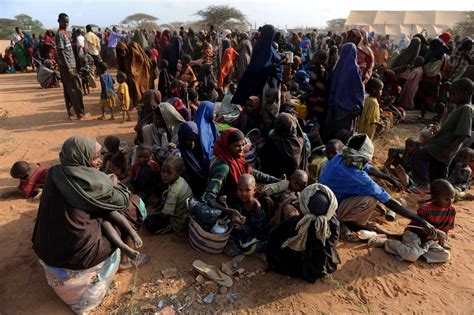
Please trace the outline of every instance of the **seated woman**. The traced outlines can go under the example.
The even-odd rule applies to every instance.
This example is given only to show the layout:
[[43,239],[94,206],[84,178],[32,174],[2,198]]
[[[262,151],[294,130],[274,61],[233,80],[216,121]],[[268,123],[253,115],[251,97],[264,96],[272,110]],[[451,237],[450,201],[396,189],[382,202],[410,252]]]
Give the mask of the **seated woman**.
[[153,112],[153,123],[148,125],[144,126],[142,131],[144,144],[152,146],[156,160],[159,164],[163,162],[165,158],[169,155],[170,151],[176,149],[176,144],[178,140],[178,134],[179,126],[185,121],[176,109],[169,103],[161,103]]
[[[112,231],[104,225],[107,221],[116,226],[113,221],[108,219],[111,213],[125,217],[127,222],[136,231],[142,226],[142,212],[146,210],[138,197],[130,194],[129,190],[114,185],[108,176],[97,169],[100,164],[100,145],[92,138],[75,136],[65,141],[60,154],[60,164],[50,168],[40,204],[32,238],[33,248],[43,267],[49,284],[60,298],[76,313],[87,313],[99,305],[104,297],[115,274],[119,268],[121,251],[114,244],[113,235],[123,230]],[[131,267],[129,263],[124,268]]]
[[336,271],[337,265],[341,262],[335,246],[339,236],[339,223],[336,213],[338,205],[336,197],[328,187],[321,184],[312,184],[304,189],[301,193],[299,200],[301,215],[287,219],[270,231],[267,241],[266,254],[268,270],[290,276],[301,278],[312,283],[329,273]]
[[236,223],[241,223],[243,218],[237,210],[229,208],[218,201],[218,197],[223,196],[231,196],[236,194],[238,181],[242,174],[252,174],[258,183],[273,183],[278,182],[278,179],[252,168],[245,160],[243,149],[245,142],[244,134],[239,129],[231,128],[223,132],[216,142],[214,149],[214,157],[211,161],[208,183],[201,201],[206,202],[211,207],[227,212]]
[[348,226],[343,224],[349,224],[355,228],[360,229],[376,230],[385,233],[380,227],[375,224],[368,224],[369,217],[379,201],[389,209],[403,216],[418,222],[426,229],[430,230],[434,227],[414,212],[403,207],[400,203],[396,201],[368,175],[371,175],[386,180],[393,184],[396,188],[401,189],[402,185],[397,181],[391,177],[383,173],[368,163],[372,158],[374,153],[374,147],[372,142],[366,134],[358,134],[351,137],[343,150],[342,154],[338,154],[329,161],[320,177],[320,183],[329,187],[336,195],[338,202],[338,220],[344,225],[341,225],[341,238],[350,241],[357,241],[355,233],[350,230]]
[[209,171],[209,160],[204,153],[199,137],[199,132],[197,124],[189,121],[181,124],[178,133],[178,148],[183,159],[185,168],[185,173],[183,176],[189,184],[195,197],[200,198],[204,192],[207,182]]
[[[307,172],[308,156],[308,152],[305,141],[303,132],[296,119],[293,115],[286,113],[282,113],[278,115],[275,124],[275,128],[270,132],[269,137],[262,150],[261,154],[262,166],[262,170],[274,176],[280,176],[284,174],[289,178],[296,169],[301,169]],[[271,161],[278,161],[278,163],[271,163]]]
[[195,121],[199,130],[199,137],[204,156],[208,159],[212,158],[213,154],[213,149],[215,141],[218,139],[219,135],[216,125],[214,122],[214,103],[207,101],[202,101],[199,106],[196,114]]
[[246,134],[251,130],[255,128],[260,129],[262,126],[262,118],[260,112],[260,98],[256,96],[250,96],[247,101],[245,106],[241,107],[243,108],[234,126],[239,129],[245,134]]
[[42,86],[40,87],[45,89],[59,87],[60,85],[60,75],[58,71],[54,70],[52,64],[51,60],[47,59],[45,60],[44,60],[43,64],[38,67],[37,78],[38,83]]
[[137,134],[135,143],[142,143],[143,139],[142,130],[145,125],[152,123],[153,119],[153,110],[158,107],[161,102],[162,98],[160,91],[156,90],[150,90],[144,91],[142,99],[143,104],[141,108],[139,109],[137,123],[134,129]]

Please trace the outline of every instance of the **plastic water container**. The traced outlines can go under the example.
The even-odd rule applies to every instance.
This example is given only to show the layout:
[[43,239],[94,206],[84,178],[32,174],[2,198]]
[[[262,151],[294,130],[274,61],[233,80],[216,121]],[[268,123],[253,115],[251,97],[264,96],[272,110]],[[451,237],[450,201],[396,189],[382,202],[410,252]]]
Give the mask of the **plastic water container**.
[[355,233],[355,234],[359,239],[363,240],[367,240],[373,237],[377,236],[377,233],[373,231],[361,230]]

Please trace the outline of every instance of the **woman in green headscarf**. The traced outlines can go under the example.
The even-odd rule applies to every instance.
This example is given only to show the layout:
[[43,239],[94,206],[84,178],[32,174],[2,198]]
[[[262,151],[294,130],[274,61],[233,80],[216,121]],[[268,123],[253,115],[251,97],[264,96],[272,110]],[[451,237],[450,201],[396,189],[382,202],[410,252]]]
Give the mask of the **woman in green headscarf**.
[[102,226],[105,217],[109,212],[120,211],[137,230],[140,224],[138,215],[141,200],[135,196],[131,196],[128,190],[119,186],[115,186],[109,176],[99,171],[96,167],[101,164],[100,153],[100,146],[93,137],[74,136],[64,142],[60,155],[60,164],[50,168],[40,204],[32,239],[34,250],[39,257],[49,284],[60,298],[76,313],[89,312],[100,304],[120,263],[120,251],[107,238],[104,234]]

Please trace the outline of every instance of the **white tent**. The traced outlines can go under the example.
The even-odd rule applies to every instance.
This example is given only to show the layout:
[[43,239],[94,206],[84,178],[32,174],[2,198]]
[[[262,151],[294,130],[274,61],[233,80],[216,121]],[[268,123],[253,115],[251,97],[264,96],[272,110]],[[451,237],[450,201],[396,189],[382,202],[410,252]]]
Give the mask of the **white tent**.
[[463,21],[466,17],[465,11],[351,11],[345,23],[346,28],[357,27],[362,27],[369,31],[378,34],[387,34],[397,36],[401,34],[413,35],[422,31],[426,30],[429,36],[434,36],[439,34],[444,30],[454,27],[456,23]]

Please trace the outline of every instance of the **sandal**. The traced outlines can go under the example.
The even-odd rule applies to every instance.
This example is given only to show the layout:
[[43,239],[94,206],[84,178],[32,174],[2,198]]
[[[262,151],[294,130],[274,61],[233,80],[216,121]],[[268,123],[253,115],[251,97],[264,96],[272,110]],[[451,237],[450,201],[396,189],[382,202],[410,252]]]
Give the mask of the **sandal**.
[[143,265],[144,265],[150,261],[150,256],[144,254],[140,254],[137,259],[138,260],[133,261],[129,259],[127,259],[127,263],[123,264],[124,263],[120,263],[119,267],[119,271],[124,271],[135,267],[139,267]]
[[360,242],[360,239],[356,236],[355,232],[351,231],[346,225],[342,224],[341,223],[340,230],[340,240],[346,241],[349,242]]
[[233,283],[233,281],[231,277],[230,277],[215,266],[206,264],[206,263],[200,260],[195,260],[193,263],[193,268],[199,273],[203,276],[209,279],[214,281],[221,286],[228,287],[228,288],[232,287]]

